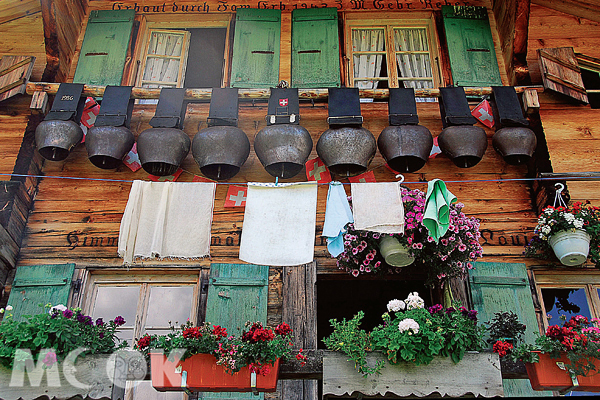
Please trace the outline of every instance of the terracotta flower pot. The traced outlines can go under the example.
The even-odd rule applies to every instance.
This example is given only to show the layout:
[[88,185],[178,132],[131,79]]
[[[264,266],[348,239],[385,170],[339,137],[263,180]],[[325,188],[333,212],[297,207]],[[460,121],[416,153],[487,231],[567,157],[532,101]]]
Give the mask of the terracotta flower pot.
[[571,363],[565,353],[561,353],[560,359],[553,359],[547,354],[538,353],[540,359],[538,363],[526,363],[526,368],[533,390],[555,390],[560,391],[569,389],[579,391],[600,392],[600,364],[600,360],[596,359],[593,360],[597,370],[588,372],[588,376],[577,376],[575,382],[576,386],[569,373],[566,369],[561,369],[560,363],[567,364]]
[[233,374],[229,374],[223,366],[217,364],[214,356],[207,354],[198,354],[177,363],[168,360],[166,355],[159,353],[151,353],[151,366],[152,386],[159,391],[182,391],[186,389],[194,391],[221,392],[249,392],[253,391],[266,392],[272,392],[276,390],[279,367],[279,358],[275,363],[268,374],[264,376],[257,374],[254,386],[252,375],[248,366]]
[[555,254],[562,264],[568,266],[573,266],[580,265],[586,261],[588,256],[589,250],[590,236],[585,230],[576,230],[574,231],[561,231],[551,236],[548,241],[549,245],[553,248]]

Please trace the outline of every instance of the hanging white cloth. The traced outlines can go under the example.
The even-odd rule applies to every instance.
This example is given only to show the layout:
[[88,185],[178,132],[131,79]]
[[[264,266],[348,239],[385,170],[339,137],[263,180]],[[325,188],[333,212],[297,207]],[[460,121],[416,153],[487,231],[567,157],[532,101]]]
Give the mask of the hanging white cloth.
[[118,243],[118,255],[124,259],[124,264],[131,264],[136,257],[144,258],[165,257],[188,259],[200,258],[209,255],[214,198],[216,184],[204,182],[183,183],[171,182],[153,182],[136,180],[133,183],[121,222]]
[[404,233],[404,209],[399,182],[386,182],[384,183],[351,183],[352,203],[352,208],[354,220],[354,229],[359,230],[364,230],[382,233]]
[[241,240],[239,259],[254,264],[276,266],[289,266],[305,264],[313,261],[314,253],[317,195],[317,182],[288,183],[276,185],[272,183],[253,183],[249,181]]

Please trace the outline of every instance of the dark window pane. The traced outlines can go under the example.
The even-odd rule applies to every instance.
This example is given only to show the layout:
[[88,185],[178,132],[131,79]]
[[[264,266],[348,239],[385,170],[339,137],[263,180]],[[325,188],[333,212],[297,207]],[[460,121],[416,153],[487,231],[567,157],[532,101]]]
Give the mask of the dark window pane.
[[196,29],[187,29],[191,34],[187,65],[185,74],[184,87],[189,88],[204,88],[221,87],[226,33],[226,28],[198,28]]
[[576,315],[582,315],[591,318],[591,315],[584,288],[553,288],[551,289],[542,289],[542,295],[548,318],[548,325],[562,325],[563,321],[558,317],[565,315],[567,320]]

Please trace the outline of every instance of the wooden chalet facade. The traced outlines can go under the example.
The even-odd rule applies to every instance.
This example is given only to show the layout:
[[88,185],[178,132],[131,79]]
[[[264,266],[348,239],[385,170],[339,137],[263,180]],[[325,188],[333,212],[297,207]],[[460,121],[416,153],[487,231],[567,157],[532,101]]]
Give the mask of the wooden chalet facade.
[[[320,349],[331,318],[350,317],[361,309],[380,317],[388,300],[417,291],[430,303],[441,301],[441,291],[424,287],[422,274],[398,273],[385,278],[355,278],[338,269],[322,235],[328,186],[319,185],[314,263],[291,267],[250,267],[239,260],[239,244],[245,209],[224,207],[228,185],[216,185],[210,256],[200,260],[152,260],[125,267],[116,250],[119,228],[133,180],[148,180],[145,170],[132,171],[124,164],[111,171],[91,165],[84,145],[78,145],[63,162],[45,161],[35,149],[34,132],[48,110],[43,93],[55,94],[59,82],[86,83],[85,94],[100,98],[106,85],[133,86],[136,99],[157,99],[159,91],[139,88],[162,86],[190,87],[184,130],[191,138],[207,124],[210,87],[240,88],[239,125],[253,145],[255,136],[266,124],[268,89],[283,80],[300,89],[300,124],[310,132],[314,144],[328,127],[327,86],[361,86],[362,96],[376,101],[360,103],[365,127],[377,137],[388,124],[387,87],[402,87],[407,80],[399,76],[394,47],[395,34],[405,29],[418,29],[426,43],[421,51],[430,58],[430,72],[419,76],[425,90],[416,92],[420,99],[435,99],[437,88],[452,85],[481,88],[470,101],[471,109],[492,86],[517,86],[539,145],[529,165],[509,166],[491,145],[494,130],[484,127],[490,144],[479,164],[461,169],[441,153],[416,172],[404,174],[408,187],[425,190],[426,182],[439,177],[465,206],[464,213],[480,219],[484,254],[466,282],[454,282],[455,297],[479,310],[482,322],[491,319],[495,311],[514,310],[528,326],[528,338],[546,327],[555,299],[568,299],[591,317],[600,317],[600,273],[592,265],[570,268],[523,257],[524,246],[532,237],[539,210],[554,200],[556,178],[566,185],[569,198],[600,205],[600,125],[600,1],[510,0],[431,1],[427,0],[320,0],[201,0],[197,1],[129,0],[7,0],[0,13],[0,54],[4,56],[34,56],[26,89],[11,89],[0,103],[0,178],[5,190],[0,192],[0,307],[22,303],[21,313],[29,311],[41,303],[67,303],[97,317],[125,316],[124,336],[129,339],[168,328],[168,321],[226,323],[226,319],[265,319],[270,325],[286,321],[294,328],[298,347]],[[375,79],[355,79],[353,34],[360,31],[379,32],[386,45],[377,48],[388,71]],[[282,382],[277,392],[264,397],[276,399],[319,399],[319,374],[291,370]],[[169,79],[148,78],[143,71],[153,60],[152,35],[162,35],[184,43],[167,57],[174,66]],[[239,173],[225,183],[274,182],[252,150]],[[437,101],[417,102],[420,123],[437,136],[443,128]],[[156,106],[140,100],[134,107],[130,130],[136,135],[148,128]],[[485,19],[460,18],[453,26],[441,8],[448,5],[486,7]],[[379,151],[369,166],[378,182],[397,181]],[[505,379],[505,396],[534,395],[526,379]],[[190,182],[201,173],[190,152],[184,161],[178,182]],[[224,290],[236,294],[229,315],[217,314]],[[228,276],[249,284],[216,288],[211,277]],[[134,398],[164,399],[147,384],[139,387]],[[252,303],[250,314],[237,313],[235,305]],[[236,20],[237,11],[250,8],[250,19]],[[540,65],[540,54],[558,69]],[[252,60],[253,51],[266,55],[261,62]],[[303,170],[290,182],[307,180]],[[9,66],[23,60],[10,57]],[[318,157],[314,146],[308,159]],[[312,46],[321,46],[316,57]]]

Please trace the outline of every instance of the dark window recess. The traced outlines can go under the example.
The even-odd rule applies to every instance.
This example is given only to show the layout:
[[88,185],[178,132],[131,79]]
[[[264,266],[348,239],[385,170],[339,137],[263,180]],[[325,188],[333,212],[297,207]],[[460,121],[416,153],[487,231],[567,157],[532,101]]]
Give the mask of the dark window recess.
[[189,88],[204,88],[221,87],[222,79],[224,56],[226,32],[226,28],[198,28],[194,29],[186,29],[191,33],[187,65],[185,74],[184,87]]
[[422,281],[390,280],[391,276],[384,280],[376,279],[370,280],[361,279],[345,280],[330,280],[326,279],[317,281],[317,324],[318,348],[325,348],[322,339],[330,335],[333,330],[329,322],[330,318],[340,321],[345,317],[348,321],[359,311],[364,311],[365,315],[362,321],[361,328],[368,331],[383,323],[381,316],[387,311],[387,303],[393,299],[405,300],[410,292],[418,292],[425,302],[427,307],[432,305],[430,290],[425,287]]
[[[600,90],[600,75],[598,72],[581,68],[581,76],[586,90]],[[590,105],[592,109],[600,109],[600,93],[588,93],[588,100]]]
[[584,288],[554,288],[550,289],[542,288],[542,295],[548,319],[548,325],[562,325],[563,321],[559,320],[561,315],[565,315],[568,321],[572,316],[581,314],[589,318],[592,318],[589,308]]

